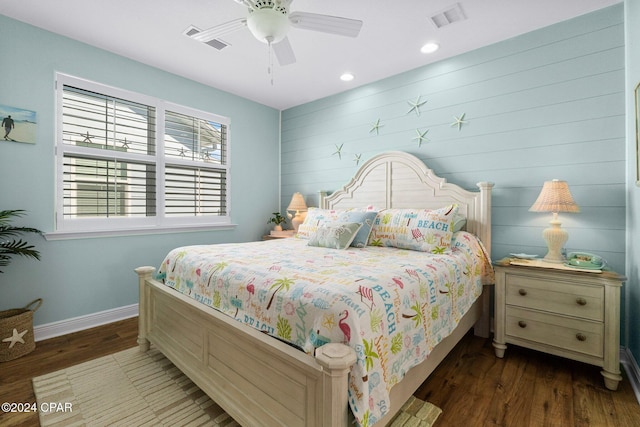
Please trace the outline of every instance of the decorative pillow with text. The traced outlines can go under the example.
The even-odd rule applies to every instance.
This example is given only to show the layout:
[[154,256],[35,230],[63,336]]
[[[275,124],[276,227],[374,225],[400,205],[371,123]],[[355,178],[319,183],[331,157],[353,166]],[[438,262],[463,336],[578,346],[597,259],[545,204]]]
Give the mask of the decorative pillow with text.
[[299,227],[296,236],[297,238],[308,239],[315,233],[319,226],[325,223],[337,221],[338,215],[345,212],[345,210],[333,210],[310,207],[307,212],[304,222]]
[[368,238],[375,218],[378,212],[369,206],[365,208],[335,209],[324,209],[312,207],[308,209],[304,222],[299,226],[296,238],[309,239],[312,234],[315,233],[319,226],[327,223],[336,222],[358,222],[364,225],[352,244],[355,247],[363,247],[367,245]]
[[458,209],[458,205],[452,205],[435,210],[425,209],[389,209],[379,212],[374,222],[368,244],[374,246],[384,246],[441,254],[451,250],[451,242],[454,231],[454,222]]

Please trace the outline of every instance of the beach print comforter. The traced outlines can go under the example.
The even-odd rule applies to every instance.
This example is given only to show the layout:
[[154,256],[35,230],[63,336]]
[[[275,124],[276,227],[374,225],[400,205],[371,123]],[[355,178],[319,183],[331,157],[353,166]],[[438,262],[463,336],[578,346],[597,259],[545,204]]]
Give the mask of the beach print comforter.
[[493,269],[482,245],[474,235],[462,231],[454,234],[451,253],[435,255],[411,250],[370,246],[340,250],[307,246],[307,240],[293,238],[237,244],[222,244],[176,248],[167,255],[157,275],[167,285],[248,325],[287,342],[310,354],[326,342],[348,343],[357,353],[357,361],[351,370],[349,384],[350,406],[360,426],[372,425],[389,410],[389,389],[399,382],[410,368],[422,362],[442,339],[449,335],[482,291],[482,284],[493,283]]

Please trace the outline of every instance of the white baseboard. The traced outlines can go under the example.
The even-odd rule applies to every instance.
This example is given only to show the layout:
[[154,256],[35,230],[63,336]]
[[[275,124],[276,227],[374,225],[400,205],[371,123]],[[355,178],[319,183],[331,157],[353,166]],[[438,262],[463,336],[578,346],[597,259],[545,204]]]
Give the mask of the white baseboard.
[[55,337],[91,328],[121,320],[137,316],[138,314],[138,304],[125,306],[90,314],[64,320],[41,325],[34,327],[34,338],[36,342]]
[[626,348],[621,348],[620,354],[621,364],[623,365],[635,394],[637,400],[640,404],[640,368],[637,362],[630,351]]

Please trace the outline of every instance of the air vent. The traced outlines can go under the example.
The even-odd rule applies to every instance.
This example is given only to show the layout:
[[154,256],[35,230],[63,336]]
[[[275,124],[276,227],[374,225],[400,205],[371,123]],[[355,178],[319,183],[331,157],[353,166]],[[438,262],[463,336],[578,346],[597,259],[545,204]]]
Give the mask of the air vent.
[[[218,50],[221,50],[228,46],[229,46],[229,44],[219,39],[214,39],[204,43]],[[189,37],[190,37],[200,32],[201,32],[201,30],[194,26],[190,26],[182,33],[185,35]]]
[[190,37],[200,32],[201,32],[201,30],[194,26],[190,26],[182,33],[185,35]]
[[466,17],[459,3],[455,4],[437,13],[430,17],[431,22],[435,25],[438,29],[453,23],[465,20]]
[[212,47],[218,49],[216,50],[221,50],[230,45],[224,42],[219,39],[214,39],[213,40],[204,43]]

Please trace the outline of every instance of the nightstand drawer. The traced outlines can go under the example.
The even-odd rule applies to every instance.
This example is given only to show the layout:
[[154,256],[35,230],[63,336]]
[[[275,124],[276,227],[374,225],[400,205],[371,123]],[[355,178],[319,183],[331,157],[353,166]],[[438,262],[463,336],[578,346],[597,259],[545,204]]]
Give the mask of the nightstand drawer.
[[575,284],[540,279],[517,275],[506,275],[506,304],[521,307],[546,311],[598,321],[604,321],[604,287],[583,286]]
[[506,316],[505,331],[506,335],[581,353],[597,357],[603,357],[604,340],[603,323],[585,321],[552,314],[511,307],[506,307]]

